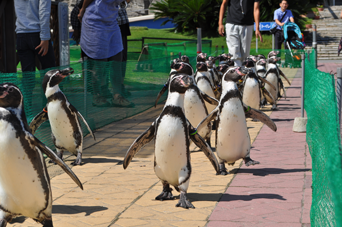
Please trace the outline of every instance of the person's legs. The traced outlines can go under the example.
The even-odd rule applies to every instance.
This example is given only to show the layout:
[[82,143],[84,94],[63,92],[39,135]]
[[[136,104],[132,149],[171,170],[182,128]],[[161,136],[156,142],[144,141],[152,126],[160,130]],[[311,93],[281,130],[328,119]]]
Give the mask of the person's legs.
[[240,38],[239,25],[236,25],[228,23],[226,25],[226,40],[228,48],[230,54],[232,54],[232,58],[231,58],[235,63],[236,66],[240,66],[242,65],[241,58],[241,54],[240,49],[241,51],[240,43],[241,45]]
[[21,89],[24,96],[24,101],[25,111],[27,112],[31,110],[32,104],[32,92],[34,88],[35,84],[35,52],[33,48],[32,50],[32,44],[34,37],[33,38],[30,34],[21,33],[17,34],[17,53],[21,64],[23,80],[22,78],[22,85]]
[[241,40],[241,51],[240,49],[241,55],[241,59],[243,60],[247,59],[245,58],[250,55],[250,49],[253,33],[253,25],[248,25],[250,26],[241,26],[240,34]]
[[[281,55],[281,48],[283,41],[283,31],[281,30],[277,30],[275,34],[275,50],[279,50],[279,54],[276,56],[280,57]],[[280,64],[281,62],[282,61],[278,62]]]
[[131,95],[129,91],[127,91],[124,85],[124,80],[126,71],[127,61],[127,36],[122,34],[122,38],[123,48],[124,48],[122,52],[122,84],[122,94],[125,96],[129,96]]

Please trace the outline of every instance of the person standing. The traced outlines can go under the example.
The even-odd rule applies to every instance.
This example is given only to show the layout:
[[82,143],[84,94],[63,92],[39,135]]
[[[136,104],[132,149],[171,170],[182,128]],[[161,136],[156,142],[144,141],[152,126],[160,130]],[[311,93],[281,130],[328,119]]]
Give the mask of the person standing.
[[124,96],[130,96],[131,94],[124,86],[124,80],[126,71],[127,61],[127,37],[131,35],[130,31],[129,22],[126,10],[127,4],[128,2],[129,4],[130,0],[125,0],[127,1],[123,1],[120,5],[120,8],[119,13],[117,18],[121,33],[122,41],[123,45],[122,58],[122,91]]
[[30,111],[32,104],[32,92],[35,86],[35,63],[36,55],[43,69],[47,69],[56,66],[54,53],[50,38],[50,22],[51,0],[14,0],[16,16],[17,16],[16,23],[16,27],[15,31],[17,35],[16,43],[17,53],[20,61],[23,74],[22,87],[25,98],[25,104],[27,104],[27,110]]
[[275,37],[275,49],[280,51],[281,49],[282,44],[284,41],[284,37],[283,33],[282,26],[289,21],[294,23],[294,19],[291,11],[286,8],[288,8],[288,4],[287,0],[280,0],[280,8],[274,11],[274,20],[277,25],[276,29],[277,29],[274,35]]
[[[259,17],[260,13],[259,6],[259,0],[223,0],[220,9],[218,25],[218,31],[221,36],[224,36],[226,28],[226,40],[228,48],[230,54],[232,54],[232,58],[237,66],[241,66],[244,59],[249,55],[250,51],[250,47],[253,34],[254,20],[256,24],[255,36],[263,42],[262,36],[259,30]],[[224,28],[223,21],[227,6],[228,8],[227,10],[226,23]]]
[[128,107],[133,107],[134,105],[122,96],[122,55],[123,47],[119,25],[116,19],[119,11],[119,6],[122,0],[85,0],[78,16],[79,20],[82,21],[82,29],[80,42],[82,53],[82,58],[86,57],[95,61],[102,62],[112,62],[112,68],[110,78],[113,90],[113,94],[109,93],[106,72],[102,67],[96,67],[96,65],[102,65],[100,64],[94,64],[96,68],[92,78],[93,84],[93,105],[101,107],[107,106]]

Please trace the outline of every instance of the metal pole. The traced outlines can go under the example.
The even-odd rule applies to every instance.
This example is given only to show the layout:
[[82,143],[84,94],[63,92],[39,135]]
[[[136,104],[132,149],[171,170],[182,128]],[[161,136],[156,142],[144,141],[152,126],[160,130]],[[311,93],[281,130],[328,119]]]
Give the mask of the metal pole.
[[224,52],[224,46],[221,46],[221,51],[223,55]]
[[84,72],[83,70],[84,74],[83,72],[84,78],[84,111],[83,115],[84,115],[86,119],[87,117],[87,82],[88,66],[88,60],[87,62],[88,58],[86,57],[84,57],[83,60]]
[[202,51],[202,41],[201,28],[197,28],[197,53],[201,53]]
[[256,53],[258,53],[258,38],[256,38]]
[[307,52],[308,58],[309,63],[310,61],[310,57],[311,51],[309,49]]
[[272,35],[272,50],[276,49],[275,48],[275,37],[273,33]]
[[302,62],[302,88],[301,105],[301,117],[304,118],[304,103],[305,87],[305,54],[301,54]]
[[179,55],[179,59],[181,59],[181,52],[179,52],[178,55]]
[[217,57],[218,53],[218,45],[216,45],[216,49],[215,53],[217,54],[215,54]]
[[315,52],[314,56],[315,54],[314,64],[314,68],[317,68],[317,45],[316,32],[317,34],[316,24],[313,24],[312,27],[313,31],[313,35],[312,33],[313,37],[312,48],[313,48]]
[[341,111],[342,95],[342,68],[337,68],[337,86],[336,90],[337,94],[336,93],[337,98],[338,108],[338,115],[339,123],[341,123]]

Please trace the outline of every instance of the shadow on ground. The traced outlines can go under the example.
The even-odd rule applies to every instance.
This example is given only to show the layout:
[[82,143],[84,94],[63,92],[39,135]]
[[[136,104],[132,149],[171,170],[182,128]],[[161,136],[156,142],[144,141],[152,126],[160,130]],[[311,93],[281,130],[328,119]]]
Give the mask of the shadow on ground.
[[229,194],[213,193],[200,193],[202,194],[196,193],[187,193],[189,200],[193,202],[198,201],[218,201],[218,199],[221,201],[227,201],[225,202],[233,201],[237,201],[241,200],[242,201],[250,201],[254,199],[270,199],[285,200],[282,195],[276,194],[260,193],[260,194],[240,195]]
[[242,168],[238,169],[234,169],[229,172],[236,174],[235,173],[239,174],[244,173],[250,173],[257,176],[264,176],[271,175],[288,173],[303,172],[311,171],[312,170],[307,168],[299,169],[289,169],[273,168],[251,169],[245,169]]
[[74,214],[85,213],[85,216],[89,216],[90,214],[101,211],[108,210],[108,208],[103,206],[81,206],[73,205],[75,206],[67,205],[53,205],[52,212],[52,213],[65,214]]

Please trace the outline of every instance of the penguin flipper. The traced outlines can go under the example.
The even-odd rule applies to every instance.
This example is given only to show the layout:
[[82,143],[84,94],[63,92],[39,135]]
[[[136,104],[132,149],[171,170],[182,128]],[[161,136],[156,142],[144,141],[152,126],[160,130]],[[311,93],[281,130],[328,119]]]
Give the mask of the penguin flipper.
[[208,95],[200,90],[199,90],[201,95],[205,101],[209,103],[210,104],[217,106],[219,103],[220,102],[216,99]]
[[123,168],[126,169],[135,155],[139,152],[142,147],[148,143],[154,138],[155,130],[155,122],[153,122],[151,126],[134,141],[126,153],[125,157],[123,161]]
[[48,115],[46,109],[46,107],[44,107],[43,111],[42,111],[35,116],[32,121],[31,121],[29,126],[31,130],[33,135],[35,134],[35,132],[41,125],[42,124],[46,121],[48,120]]
[[200,131],[202,128],[207,126],[211,121],[213,119],[217,116],[219,108],[218,110],[218,107],[216,107],[210,114],[199,123],[197,127],[197,131]]
[[259,78],[263,83],[267,83],[269,86],[275,90],[276,90],[276,87],[271,83],[265,79],[259,76]]
[[265,97],[268,96],[270,98],[272,98],[270,99],[274,101],[270,104],[275,104],[276,102],[274,98],[270,92],[264,87],[265,88],[262,88],[263,93]]
[[259,120],[263,123],[267,125],[270,129],[276,132],[277,131],[277,127],[276,125],[269,116],[264,113],[263,112],[250,107],[244,104],[243,105],[245,112],[246,119],[247,118],[257,119]]
[[291,84],[291,82],[289,80],[282,71],[281,69],[278,69],[281,76],[285,78],[285,79],[289,84],[290,86]]
[[34,140],[33,143],[36,147],[39,150],[46,155],[63,169],[71,178],[83,191],[83,186],[82,184],[74,172],[56,155],[53,151],[40,141],[32,135],[31,140]]
[[72,111],[78,115],[76,116],[79,116],[82,120],[86,126],[91,135],[96,142],[95,134],[94,136],[93,132],[87,122],[83,116],[73,105],[69,103],[69,107],[71,110]]
[[202,150],[209,160],[213,166],[216,172],[218,173],[220,172],[218,162],[210,147],[200,135],[198,134],[196,129],[189,123],[190,125],[190,138],[195,144],[197,146]]
[[284,97],[286,101],[286,93],[284,85],[281,79],[279,81],[280,87],[283,91]]
[[158,102],[158,101],[160,98],[165,92],[168,88],[169,83],[169,79],[166,84],[164,86],[160,91],[158,94],[157,98],[155,102],[155,108],[157,106]]

